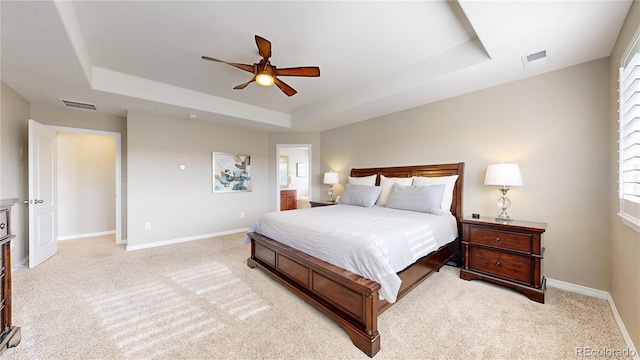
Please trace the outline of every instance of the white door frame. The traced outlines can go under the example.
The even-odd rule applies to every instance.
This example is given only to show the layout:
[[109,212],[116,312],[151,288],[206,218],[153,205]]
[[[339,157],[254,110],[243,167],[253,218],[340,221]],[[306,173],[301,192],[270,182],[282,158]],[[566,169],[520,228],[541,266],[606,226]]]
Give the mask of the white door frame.
[[66,127],[47,125],[49,127],[57,132],[94,135],[114,137],[116,142],[115,176],[115,208],[116,244],[126,244],[126,240],[122,239],[122,212],[121,181],[121,134],[116,132]]
[[299,148],[306,147],[308,150],[308,175],[308,181],[309,197],[312,193],[312,182],[311,180],[313,175],[312,156],[312,144],[276,144],[276,159],[275,163],[276,189],[276,211],[280,211],[280,179],[279,173],[280,171],[280,166],[279,162],[280,156],[280,152],[281,148]]

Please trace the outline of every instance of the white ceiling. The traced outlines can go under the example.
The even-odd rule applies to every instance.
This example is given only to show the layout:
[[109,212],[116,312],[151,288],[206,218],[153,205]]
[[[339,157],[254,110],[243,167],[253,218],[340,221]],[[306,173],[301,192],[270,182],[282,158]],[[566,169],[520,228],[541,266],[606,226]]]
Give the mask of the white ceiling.
[[[125,116],[127,111],[142,111],[186,118],[193,113],[201,120],[272,131],[321,131],[554,70],[609,56],[632,1],[352,1],[47,1],[39,2],[2,0],[1,5],[1,80],[32,103],[62,106],[60,99],[94,103],[101,112]],[[299,92],[290,98],[276,87],[264,88],[253,83],[243,90],[232,90],[235,86],[251,79],[251,74],[228,65],[201,60],[204,55],[230,62],[252,64],[260,60],[254,40],[256,33],[272,42],[272,62],[276,67],[320,66],[320,78],[279,77]],[[542,51],[547,53],[547,64],[527,69],[523,65],[522,56]]]

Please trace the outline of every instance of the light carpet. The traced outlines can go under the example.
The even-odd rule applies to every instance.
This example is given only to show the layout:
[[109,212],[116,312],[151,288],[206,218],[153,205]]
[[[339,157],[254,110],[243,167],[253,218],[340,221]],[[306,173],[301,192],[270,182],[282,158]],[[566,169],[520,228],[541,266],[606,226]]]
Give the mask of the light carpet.
[[[142,250],[127,252],[109,236],[58,242],[58,254],[35,269],[17,269],[13,275],[13,324],[22,328],[22,341],[18,347],[6,350],[2,356],[6,359],[369,359],[354,346],[343,329],[258,270],[245,266],[250,248],[243,243],[244,233],[225,236]],[[517,292],[481,281],[460,280],[458,269],[445,266],[381,316],[378,325],[381,336],[381,349],[374,359],[563,359],[578,358],[577,348],[625,350],[626,346],[607,301],[548,287],[545,304],[536,303]]]

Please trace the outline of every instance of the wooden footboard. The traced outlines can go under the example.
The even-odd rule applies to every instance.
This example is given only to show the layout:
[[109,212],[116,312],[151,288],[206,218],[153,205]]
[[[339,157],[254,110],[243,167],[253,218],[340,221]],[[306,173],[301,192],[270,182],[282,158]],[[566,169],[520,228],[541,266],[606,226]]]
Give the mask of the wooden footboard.
[[[380,335],[377,328],[377,316],[393,305],[384,300],[380,300],[378,293],[380,287],[378,283],[323,261],[257,233],[248,233],[251,240],[251,256],[247,261],[247,265],[252,268],[257,267],[342,326],[355,346],[372,358],[380,349]],[[431,274],[439,269],[458,253],[460,245],[459,238],[455,241],[421,259],[398,274],[402,280],[397,300],[403,297]]]
[[354,344],[372,358],[380,349],[380,337],[377,329],[378,297],[379,284],[343,269],[320,260],[309,255],[256,233],[248,233],[251,240],[251,256],[247,261],[247,265],[252,268],[258,267],[268,275],[285,286],[342,326]]

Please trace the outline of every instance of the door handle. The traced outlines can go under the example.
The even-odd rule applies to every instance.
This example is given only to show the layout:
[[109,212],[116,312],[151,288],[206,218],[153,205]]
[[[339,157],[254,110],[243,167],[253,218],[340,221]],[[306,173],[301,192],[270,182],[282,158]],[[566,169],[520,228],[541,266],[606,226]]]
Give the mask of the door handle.
[[44,201],[45,200],[41,200],[35,199],[37,200],[34,200],[35,205],[36,204],[43,203]]

